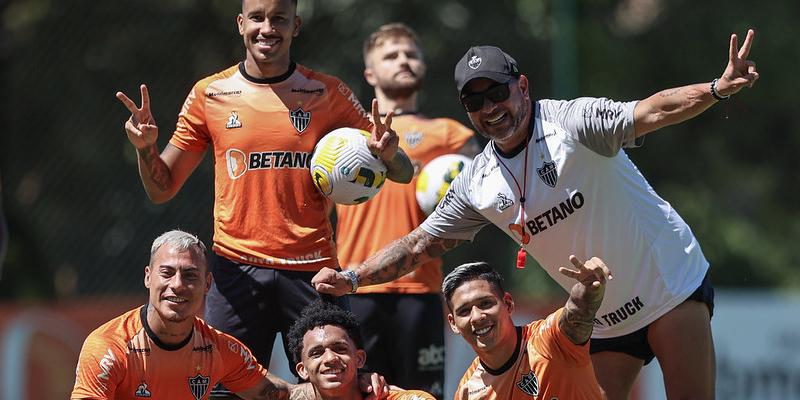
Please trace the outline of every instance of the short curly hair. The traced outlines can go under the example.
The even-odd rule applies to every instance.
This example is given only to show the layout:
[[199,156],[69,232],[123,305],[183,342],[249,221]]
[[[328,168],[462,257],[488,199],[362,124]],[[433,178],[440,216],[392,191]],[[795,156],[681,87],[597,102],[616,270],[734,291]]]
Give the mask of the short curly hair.
[[344,310],[335,304],[321,300],[316,300],[303,309],[300,317],[296,320],[287,333],[287,343],[289,351],[293,358],[295,364],[300,363],[303,349],[303,339],[305,334],[315,328],[328,325],[333,326],[337,326],[345,330],[355,344],[357,349],[363,349],[363,341],[360,326],[354,314],[349,311]]

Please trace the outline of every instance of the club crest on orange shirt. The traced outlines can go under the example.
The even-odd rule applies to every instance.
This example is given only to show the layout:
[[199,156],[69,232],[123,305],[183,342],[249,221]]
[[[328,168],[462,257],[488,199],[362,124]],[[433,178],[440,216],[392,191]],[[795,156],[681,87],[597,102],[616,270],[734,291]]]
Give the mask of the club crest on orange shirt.
[[537,396],[539,391],[539,383],[537,378],[533,371],[521,377],[520,381],[516,384],[518,388],[527,394],[533,396]]
[[290,119],[292,124],[299,134],[302,133],[306,129],[310,122],[311,116],[311,112],[305,112],[302,108],[298,108],[290,112]]
[[199,374],[192,378],[188,378],[188,384],[191,392],[195,399],[196,400],[201,400],[205,395],[208,389],[210,378]]

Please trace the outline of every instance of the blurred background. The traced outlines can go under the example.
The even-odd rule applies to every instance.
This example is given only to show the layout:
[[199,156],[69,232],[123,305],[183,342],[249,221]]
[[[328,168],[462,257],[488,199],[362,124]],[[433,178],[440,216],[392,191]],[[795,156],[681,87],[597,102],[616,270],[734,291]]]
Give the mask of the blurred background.
[[[609,97],[618,100],[640,99],[666,88],[718,78],[726,65],[729,35],[757,29],[751,55],[762,77],[753,89],[747,89],[692,120],[648,136],[643,148],[627,151],[654,188],[676,208],[693,229],[712,265],[711,278],[719,293],[713,325],[718,357],[718,398],[800,399],[800,262],[796,250],[800,232],[800,195],[796,154],[800,146],[796,71],[800,48],[795,42],[800,2],[773,2],[658,0],[505,0],[468,2],[407,0],[298,0],[303,29],[293,43],[292,58],[301,64],[342,78],[367,105],[373,92],[363,79],[362,40],[377,27],[391,21],[405,22],[419,33],[429,70],[419,102],[422,114],[445,116],[470,124],[455,96],[453,66],[470,45],[496,44],[512,55],[532,82],[533,98]],[[123,124],[130,114],[113,96],[119,89],[137,100],[139,83],[148,84],[162,149],[169,139],[185,96],[196,81],[242,60],[245,52],[234,20],[240,9],[239,0],[15,0],[0,0],[0,49],[3,101],[0,140],[0,192],[7,230],[0,228],[8,246],[0,248],[0,400],[65,398],[71,390],[78,350],[88,332],[111,318],[146,301],[142,274],[152,239],[175,226],[196,233],[207,243],[211,243],[213,187],[212,158],[208,156],[174,199],[163,206],[149,203],[138,177],[135,152],[123,134]],[[474,242],[447,256],[447,267],[482,258],[502,269],[527,321],[563,303],[566,295],[529,260],[526,270],[514,270],[515,247],[495,229],[486,228]],[[449,394],[472,356],[459,337],[450,337],[447,353]],[[639,383],[638,398],[663,397],[658,368],[647,366]]]

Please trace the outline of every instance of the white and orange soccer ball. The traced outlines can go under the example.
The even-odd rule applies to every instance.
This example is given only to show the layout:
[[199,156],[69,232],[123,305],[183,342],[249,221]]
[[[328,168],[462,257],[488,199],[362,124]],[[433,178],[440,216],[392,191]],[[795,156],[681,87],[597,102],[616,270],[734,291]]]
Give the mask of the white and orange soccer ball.
[[371,153],[367,146],[367,140],[371,136],[370,132],[354,128],[339,128],[327,134],[317,143],[310,164],[310,169],[313,182],[322,194],[339,204],[349,205],[363,203],[376,195],[386,180],[387,168],[385,164]]
[[471,158],[458,154],[447,154],[438,157],[429,162],[422,170],[417,178],[416,189],[416,198],[419,205],[423,212],[428,216],[434,210],[446,193],[456,176],[472,162]]

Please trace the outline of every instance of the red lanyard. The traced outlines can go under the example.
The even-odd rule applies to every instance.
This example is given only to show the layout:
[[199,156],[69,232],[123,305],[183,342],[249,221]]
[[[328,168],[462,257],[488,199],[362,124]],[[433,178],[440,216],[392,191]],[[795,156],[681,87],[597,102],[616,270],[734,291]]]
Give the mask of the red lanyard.
[[520,203],[519,210],[520,210],[518,223],[509,224],[509,229],[513,232],[517,233],[522,237],[520,248],[517,254],[516,265],[516,269],[522,269],[525,267],[526,255],[524,248],[530,241],[530,235],[525,230],[524,213],[524,209],[527,179],[528,144],[530,140],[530,136],[526,136],[524,164],[523,181],[522,187],[520,187],[519,183],[513,173],[503,161],[495,149],[495,155],[498,161],[510,174],[520,193]]

